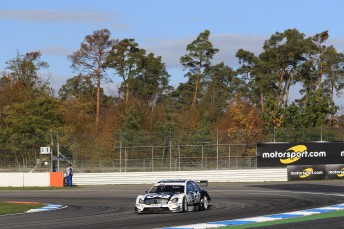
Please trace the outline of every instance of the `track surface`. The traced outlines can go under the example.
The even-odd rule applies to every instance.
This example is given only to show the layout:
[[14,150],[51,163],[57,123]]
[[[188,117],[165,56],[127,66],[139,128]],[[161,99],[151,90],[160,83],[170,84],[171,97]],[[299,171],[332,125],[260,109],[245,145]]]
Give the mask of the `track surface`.
[[[262,183],[212,183],[206,188],[212,197],[211,208],[205,211],[171,214],[153,214],[135,215],[134,210],[135,197],[149,189],[151,185],[127,185],[93,186],[74,188],[66,188],[62,190],[42,191],[0,191],[0,201],[8,200],[25,201],[35,201],[47,203],[67,205],[67,208],[48,212],[4,216],[0,216],[0,229],[15,228],[26,228],[30,229],[45,228],[53,229],[58,228],[128,228],[132,229],[139,228],[157,228],[223,220],[243,218],[310,208],[326,206],[339,203],[344,203],[344,182],[336,180],[332,181],[284,182]],[[307,224],[301,227],[307,228]]]

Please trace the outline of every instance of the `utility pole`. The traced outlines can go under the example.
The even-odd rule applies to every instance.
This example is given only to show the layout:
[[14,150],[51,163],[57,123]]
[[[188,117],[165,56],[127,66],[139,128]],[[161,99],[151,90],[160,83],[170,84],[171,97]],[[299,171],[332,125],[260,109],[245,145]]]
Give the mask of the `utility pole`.
[[51,172],[53,172],[53,139],[52,130],[50,130],[51,144]]
[[60,157],[59,142],[59,135],[57,130],[56,134],[57,142],[57,158],[58,156],[57,163],[57,171],[60,171],[60,162],[59,164],[60,160],[59,162]]

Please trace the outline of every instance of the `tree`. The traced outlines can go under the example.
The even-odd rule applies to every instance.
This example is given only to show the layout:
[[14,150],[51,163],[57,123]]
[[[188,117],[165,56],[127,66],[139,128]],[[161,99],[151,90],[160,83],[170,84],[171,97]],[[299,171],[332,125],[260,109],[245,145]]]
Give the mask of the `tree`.
[[297,67],[306,61],[306,54],[308,54],[312,45],[311,40],[309,39],[305,39],[305,35],[301,33],[295,29],[289,29],[281,33],[277,32],[273,35],[269,39],[265,41],[263,48],[264,48],[264,52],[259,55],[260,59],[267,63],[266,67],[275,77],[274,83],[276,83],[277,89],[277,93],[275,101],[277,105],[276,108],[287,105],[288,103],[290,88],[290,86],[296,82],[297,72]]
[[245,87],[248,90],[242,90],[242,93],[247,95],[251,101],[256,103],[256,104],[260,103],[261,112],[264,113],[265,111],[265,103],[268,95],[276,91],[276,87],[273,82],[273,78],[271,73],[269,70],[269,64],[253,54],[252,52],[246,51],[242,49],[239,49],[236,54],[236,56],[239,60],[240,67],[237,71],[238,75],[240,75],[242,80],[246,83]]
[[44,93],[49,91],[50,89],[47,82],[43,82],[42,78],[40,78],[38,74],[39,69],[48,67],[47,62],[41,60],[42,54],[38,51],[32,51],[34,52],[29,52],[24,55],[20,55],[18,52],[16,57],[6,62],[7,66],[0,80],[0,107],[29,99],[35,97],[41,90]]
[[12,59],[5,63],[8,65],[6,69],[10,70],[9,76],[11,76],[13,84],[14,83],[19,83],[23,85],[23,87],[29,88],[33,88],[36,84],[41,82],[39,77],[38,76],[38,70],[41,68],[46,68],[49,66],[46,62],[41,60],[42,55],[40,51],[32,51],[34,52],[29,52],[24,55],[17,54],[16,58]]
[[[325,49],[325,50],[323,54],[323,59],[324,63],[323,68],[323,73],[326,77],[324,81],[322,82],[324,91],[329,97],[330,99],[330,104],[332,104],[333,106],[334,100],[334,96],[335,92],[338,96],[339,95],[344,87],[344,54],[342,53],[338,53],[334,47],[330,46]],[[334,113],[330,113],[330,120],[331,128],[335,119],[334,118]]]
[[323,56],[326,49],[326,46],[322,44],[329,38],[328,31],[324,31],[324,32],[317,34],[316,35],[312,37],[312,39],[314,46],[315,51],[313,55],[313,61],[315,62],[316,76],[318,79],[317,89],[320,90],[321,90],[322,86],[322,81],[324,66],[326,63]]
[[193,95],[194,86],[194,82],[193,78],[189,79],[188,81],[184,83],[180,83],[178,87],[173,91],[171,93],[169,98],[171,102],[174,109],[179,111],[181,110],[185,110],[186,108],[191,106],[192,102],[190,99]]
[[332,101],[327,97],[323,97],[319,95],[322,92],[319,90],[315,92],[314,91],[312,96],[308,99],[306,105],[303,110],[303,123],[305,127],[314,127],[322,125],[325,121],[325,116],[329,115],[333,116],[337,111],[338,107],[334,105],[333,101]]
[[258,112],[256,107],[240,98],[241,94],[236,94],[235,99],[228,101],[228,110],[225,117],[218,125],[221,125],[222,128],[227,128],[227,133],[228,137],[231,141],[238,142],[252,143],[256,140],[262,128],[262,123]]
[[324,65],[323,68],[323,73],[326,77],[323,83],[330,96],[331,102],[334,102],[334,95],[335,93],[340,94],[340,92],[344,87],[344,54],[342,53],[338,53],[335,48],[331,45],[332,46],[327,47],[323,54]]
[[[1,148],[12,153],[12,159],[16,159],[17,163],[20,159],[25,160],[32,160],[37,158],[37,150],[41,146],[49,143],[49,131],[52,129],[57,129],[61,127],[62,123],[61,109],[58,104],[57,100],[47,95],[43,95],[35,98],[24,101],[14,103],[14,104],[5,106],[1,112],[0,129],[0,139]],[[1,142],[2,140],[6,142]]]
[[97,89],[92,82],[92,80],[90,76],[84,75],[79,74],[79,75],[67,80],[66,84],[65,84],[60,88],[59,93],[60,98],[64,100],[82,99],[85,100],[89,101],[93,98],[96,93]]
[[168,85],[170,76],[166,70],[165,65],[162,61],[160,56],[155,57],[153,53],[149,53],[149,54],[143,57],[142,71],[138,72],[137,76],[132,80],[132,84],[131,89],[134,96],[141,99],[146,102],[153,107],[154,107],[159,98],[165,93],[172,88]]
[[208,113],[209,119],[212,124],[216,122],[223,115],[226,110],[228,102],[236,93],[240,93],[242,86],[242,81],[236,77],[236,72],[231,68],[227,66],[222,63],[212,66],[206,71],[206,75],[204,84],[202,90],[202,98],[200,102],[200,111],[203,113]]
[[101,79],[104,73],[104,65],[109,49],[118,41],[110,38],[112,33],[107,29],[103,29],[94,31],[92,35],[87,35],[81,44],[81,48],[68,57],[72,63],[71,67],[76,70],[81,72],[85,72],[96,79],[97,85],[96,113],[96,123],[98,127],[99,121],[100,109]]
[[194,85],[194,89],[191,107],[192,106],[193,110],[195,108],[199,89],[200,87],[200,83],[203,77],[204,70],[211,66],[211,61],[213,57],[220,49],[213,48],[212,44],[209,40],[210,30],[205,30],[204,32],[200,33],[198,37],[193,41],[189,44],[188,44],[186,49],[188,53],[180,58],[180,63],[183,65],[184,69],[189,69],[189,72],[185,75],[190,78],[194,78]]
[[52,97],[52,91],[48,83],[43,81],[39,76],[39,69],[48,67],[47,63],[41,60],[42,54],[38,51],[29,52],[24,55],[18,53],[16,57],[6,62],[6,72],[4,72],[0,81],[0,140],[1,148],[5,151],[9,152],[9,158],[17,160],[21,159],[25,160],[37,158],[37,149],[48,142],[43,142],[47,139],[49,130],[53,128],[59,128],[62,123],[59,107],[56,100]]
[[130,85],[132,80],[142,69],[143,61],[145,53],[145,50],[139,49],[137,44],[134,39],[124,39],[112,46],[112,48],[106,60],[105,66],[115,69],[117,74],[123,79],[125,94],[124,98],[126,104],[128,104],[129,100]]

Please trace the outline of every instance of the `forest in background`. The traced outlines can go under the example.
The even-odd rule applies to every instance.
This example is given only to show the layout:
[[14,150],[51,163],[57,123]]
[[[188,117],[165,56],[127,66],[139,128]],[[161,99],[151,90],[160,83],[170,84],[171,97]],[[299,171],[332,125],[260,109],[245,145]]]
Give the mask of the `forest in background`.
[[[327,137],[323,140],[343,141],[344,117],[342,112],[333,99],[343,91],[344,83],[344,55],[328,44],[329,32],[324,31],[309,37],[295,29],[288,29],[282,32],[276,32],[262,44],[263,50],[259,55],[238,47],[236,54],[239,67],[235,69],[223,63],[213,64],[212,60],[219,51],[209,40],[210,31],[205,30],[186,46],[185,55],[180,57],[180,63],[185,71],[186,82],[173,87],[168,83],[171,77],[162,61],[162,57],[146,51],[132,38],[119,40],[111,37],[111,32],[106,28],[87,35],[81,43],[80,48],[67,57],[75,73],[56,93],[52,88],[49,81],[43,80],[39,73],[41,69],[47,68],[50,64],[43,60],[41,51],[34,51],[9,58],[4,69],[0,73],[0,150],[2,161],[13,161],[36,160],[39,156],[39,147],[51,145],[50,132],[59,133],[61,152],[71,158],[82,158],[86,160],[111,159],[118,156],[113,154],[113,148],[121,146],[163,145],[174,144],[198,144],[222,142],[228,144],[253,144],[260,141],[274,141],[278,132],[278,141],[296,141],[319,140],[320,133]],[[104,93],[103,86],[109,80],[121,83],[117,95],[108,95]],[[300,99],[291,101],[291,93],[300,93]],[[115,73],[110,75],[104,74],[109,70]]]

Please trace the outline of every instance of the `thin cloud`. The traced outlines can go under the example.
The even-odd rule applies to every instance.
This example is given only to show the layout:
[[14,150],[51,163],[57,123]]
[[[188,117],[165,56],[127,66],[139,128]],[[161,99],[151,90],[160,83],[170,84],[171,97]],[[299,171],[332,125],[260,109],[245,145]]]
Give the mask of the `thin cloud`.
[[40,22],[57,22],[80,23],[94,23],[107,21],[111,21],[115,17],[119,15],[112,14],[102,11],[68,11],[46,10],[0,10],[0,19],[13,20],[25,21]]
[[[258,56],[263,50],[263,45],[265,41],[271,37],[269,36],[246,35],[228,34],[211,34],[209,39],[212,43],[214,48],[218,48],[220,51],[214,57],[212,63],[215,64],[222,62],[231,67],[238,67],[238,59],[234,56],[239,49],[243,49],[251,52]],[[168,68],[182,68],[180,61],[180,57],[187,53],[186,46],[194,40],[195,40],[195,37],[188,37],[184,38],[169,40],[159,40],[153,39],[141,45],[148,52],[152,52],[161,57]],[[327,45],[332,45],[336,48],[338,52],[343,52],[344,48],[344,38],[337,38],[335,39],[329,39]]]
[[41,52],[46,55],[62,56],[66,56],[72,54],[75,50],[76,49],[71,49],[59,46],[49,46],[51,47],[46,47],[41,49]]
[[218,48],[220,51],[214,57],[213,63],[218,63],[223,62],[231,67],[234,67],[238,65],[238,59],[234,56],[239,49],[243,49],[253,53],[257,55],[264,50],[262,48],[266,37],[261,36],[249,35],[222,34],[219,35],[214,35],[210,37],[210,41],[213,43],[213,47]]
[[[213,60],[213,64],[216,64],[222,62],[232,67],[236,66],[238,62],[237,58],[235,57],[235,53],[241,48],[254,53],[257,55],[262,51],[262,47],[264,42],[267,38],[261,36],[245,35],[219,34],[221,35],[211,35],[209,39],[212,43],[214,48],[217,48],[221,51],[215,55]],[[167,67],[174,68],[182,68],[180,61],[180,57],[187,53],[186,46],[190,43],[196,38],[185,38],[170,40],[154,40],[153,42],[145,43],[142,47],[148,51],[148,52],[152,52],[159,56],[161,56]]]
[[344,50],[344,38],[329,38],[329,42],[328,40],[327,45],[332,45],[336,48],[337,52],[343,52]]

